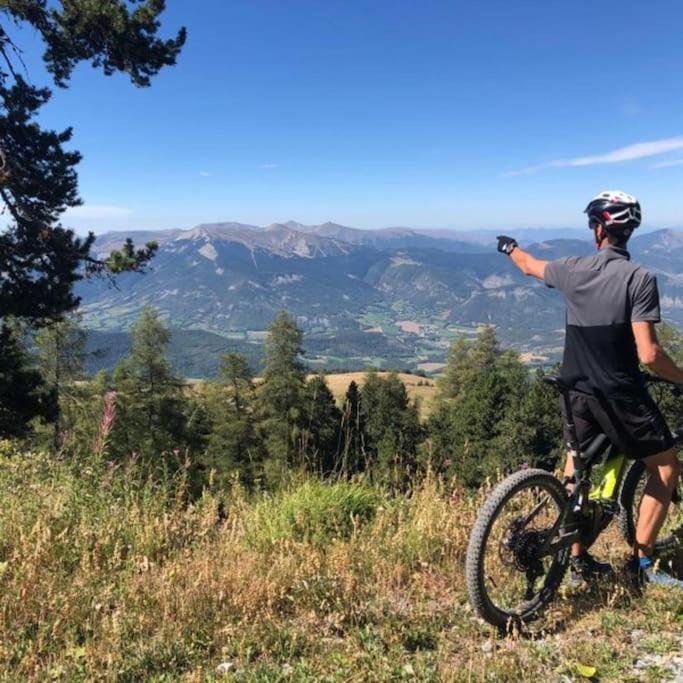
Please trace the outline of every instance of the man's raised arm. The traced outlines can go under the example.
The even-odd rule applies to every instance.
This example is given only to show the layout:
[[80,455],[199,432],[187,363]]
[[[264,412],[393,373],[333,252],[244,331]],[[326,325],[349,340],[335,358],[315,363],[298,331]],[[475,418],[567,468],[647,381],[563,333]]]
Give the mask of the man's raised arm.
[[498,236],[498,251],[508,255],[521,272],[528,276],[532,276],[542,280],[544,279],[545,270],[548,263],[547,261],[538,259],[521,249],[515,239],[507,236]]

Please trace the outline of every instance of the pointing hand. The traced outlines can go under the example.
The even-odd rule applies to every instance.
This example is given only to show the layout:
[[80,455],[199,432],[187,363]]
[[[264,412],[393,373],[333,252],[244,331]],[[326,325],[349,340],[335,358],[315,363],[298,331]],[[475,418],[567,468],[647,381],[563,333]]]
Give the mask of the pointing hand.
[[497,237],[498,241],[497,247],[498,251],[505,254],[510,255],[514,249],[518,247],[518,243],[514,238],[503,235]]

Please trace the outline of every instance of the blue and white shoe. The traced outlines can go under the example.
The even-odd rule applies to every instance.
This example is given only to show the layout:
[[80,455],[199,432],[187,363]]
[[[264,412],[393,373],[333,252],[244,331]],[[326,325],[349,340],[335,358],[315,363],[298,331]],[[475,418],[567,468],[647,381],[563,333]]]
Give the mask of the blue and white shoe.
[[654,565],[642,570],[643,579],[646,583],[669,588],[677,588],[683,590],[683,580],[678,579]]
[[628,567],[631,572],[637,574],[640,580],[644,583],[671,588],[675,588],[683,590],[683,580],[678,579],[669,573],[663,570],[659,562],[655,562],[650,558],[644,558],[639,561],[634,559],[629,562]]

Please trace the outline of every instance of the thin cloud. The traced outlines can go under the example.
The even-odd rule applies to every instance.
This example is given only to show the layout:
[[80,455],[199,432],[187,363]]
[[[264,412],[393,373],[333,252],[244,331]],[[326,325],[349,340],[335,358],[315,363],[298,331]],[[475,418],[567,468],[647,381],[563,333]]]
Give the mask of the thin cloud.
[[131,209],[119,206],[103,204],[84,204],[84,205],[71,208],[66,212],[67,216],[80,218],[93,219],[104,219],[128,216],[134,212]]
[[271,169],[278,168],[280,164],[272,163],[266,163],[260,165],[259,168],[264,169]]
[[657,163],[652,166],[653,169],[666,168],[676,166],[683,165],[683,159],[678,159],[676,160],[666,161]]
[[207,171],[200,171],[199,174],[202,177],[210,177],[211,175],[211,173]]
[[556,168],[579,167],[604,164],[619,163],[664,154],[669,152],[683,149],[683,136],[646,142],[637,143],[616,149],[603,154],[556,160],[522,169],[504,172],[504,176],[514,176],[531,174],[547,168]]

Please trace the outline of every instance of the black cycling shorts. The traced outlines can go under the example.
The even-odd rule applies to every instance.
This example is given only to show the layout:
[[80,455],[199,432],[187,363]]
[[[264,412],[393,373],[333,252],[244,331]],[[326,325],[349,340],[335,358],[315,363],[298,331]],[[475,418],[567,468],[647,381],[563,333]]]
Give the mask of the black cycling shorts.
[[[657,405],[646,391],[629,399],[606,399],[575,391],[569,393],[573,415],[581,450],[585,450],[596,436],[604,432],[619,451],[630,458],[639,459],[658,454],[673,447],[674,439]],[[565,426],[565,441],[568,441],[564,405],[562,400],[562,409]]]

